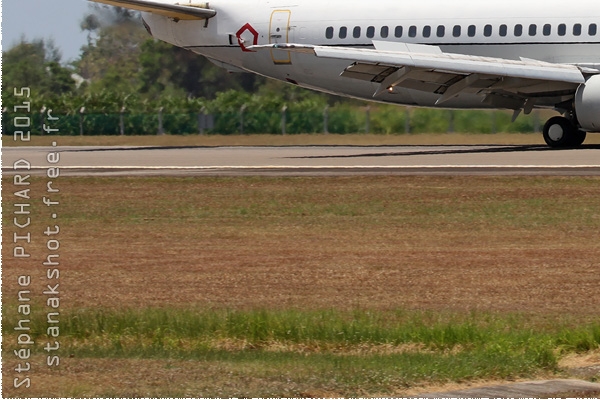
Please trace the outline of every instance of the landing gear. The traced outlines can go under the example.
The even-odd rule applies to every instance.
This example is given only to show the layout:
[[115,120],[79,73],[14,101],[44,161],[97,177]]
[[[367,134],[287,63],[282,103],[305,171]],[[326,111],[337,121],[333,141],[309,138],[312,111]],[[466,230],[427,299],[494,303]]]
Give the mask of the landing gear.
[[578,147],[583,143],[586,137],[586,132],[581,130],[568,119],[564,117],[560,117],[556,116],[548,120],[543,129],[543,137],[548,146],[555,148]]

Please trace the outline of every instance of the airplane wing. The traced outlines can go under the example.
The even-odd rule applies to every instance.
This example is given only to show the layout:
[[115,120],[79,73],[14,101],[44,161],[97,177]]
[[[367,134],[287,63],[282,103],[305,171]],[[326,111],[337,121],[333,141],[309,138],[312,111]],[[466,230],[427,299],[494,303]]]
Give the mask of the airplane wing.
[[181,0],[178,2],[164,2],[156,0],[89,0],[96,2],[135,10],[140,11],[149,12],[169,17],[178,20],[208,19],[216,15],[216,11],[208,8],[208,3],[192,3],[192,0]]
[[274,48],[305,53],[312,53],[317,57],[353,61],[340,74],[345,77],[378,83],[378,88],[373,95],[374,99],[388,91],[393,92],[393,87],[399,87],[439,94],[438,105],[443,103],[462,93],[477,93],[482,95],[484,104],[499,108],[530,111],[541,98],[552,99],[551,104],[559,104],[573,96],[578,86],[586,81],[583,70],[574,65],[556,64],[527,59],[515,60],[446,53],[436,46],[378,41],[372,41],[376,49],[369,49],[291,44],[275,44],[249,47],[249,49]]

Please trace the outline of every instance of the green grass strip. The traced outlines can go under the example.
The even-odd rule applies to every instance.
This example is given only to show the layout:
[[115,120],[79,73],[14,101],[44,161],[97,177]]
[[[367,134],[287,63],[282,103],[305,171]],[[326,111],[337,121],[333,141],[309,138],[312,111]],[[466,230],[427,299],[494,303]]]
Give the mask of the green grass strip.
[[[545,347],[570,351],[587,351],[600,346],[600,322],[574,325],[566,320],[559,321],[533,320],[525,315],[497,315],[489,313],[454,314],[410,311],[363,311],[345,312],[332,310],[314,311],[284,310],[252,310],[248,311],[149,308],[145,309],[104,310],[86,309],[61,314],[61,337],[83,342],[103,338],[117,337],[124,341],[162,343],[175,340],[186,340],[201,343],[217,340],[230,340],[243,341],[259,348],[262,344],[275,342],[341,348],[365,344],[374,345],[383,344],[395,346],[406,344],[417,344],[430,351],[448,351],[456,349],[500,349],[509,352],[513,349],[524,349]],[[33,315],[31,325],[34,337],[44,335],[45,315]],[[16,315],[4,314],[3,333],[8,336],[16,322]]]
[[[332,310],[310,311],[288,310],[226,310],[149,308],[114,310],[82,309],[61,314],[61,356],[80,358],[141,359],[193,361],[228,374],[236,389],[230,395],[268,397],[303,396],[303,388],[320,388],[348,397],[379,393],[384,395],[425,382],[443,382],[479,379],[515,379],[558,370],[558,357],[568,352],[583,352],[600,347],[600,322],[594,321],[584,323],[531,316],[484,313],[453,314],[448,312],[390,311],[359,310],[350,312]],[[16,314],[10,314],[10,306],[3,319],[4,351],[10,351],[16,340],[13,330]],[[34,314],[31,322],[32,334],[38,344],[34,352],[43,354],[45,315]],[[211,389],[205,396],[224,395]],[[250,388],[246,382],[266,382]]]

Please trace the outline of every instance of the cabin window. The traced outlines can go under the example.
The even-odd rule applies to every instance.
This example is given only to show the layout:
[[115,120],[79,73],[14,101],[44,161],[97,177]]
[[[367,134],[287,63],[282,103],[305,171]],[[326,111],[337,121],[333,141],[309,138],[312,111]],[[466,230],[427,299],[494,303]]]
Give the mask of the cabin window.
[[470,37],[474,37],[476,34],[476,26],[474,25],[470,25],[468,28],[468,36]]
[[589,25],[588,34],[591,36],[596,36],[597,32],[597,24],[591,24]]
[[409,37],[413,38],[417,36],[417,27],[415,26],[410,26],[409,29],[408,33]]
[[551,25],[549,24],[545,24],[543,28],[543,35],[546,36],[550,36],[551,34]]
[[506,37],[508,33],[508,29],[507,25],[503,24],[499,26],[499,33],[501,37]]
[[388,26],[382,26],[380,32],[380,36],[383,38],[387,38],[389,34],[389,30]]
[[326,38],[328,39],[332,39],[334,34],[334,28],[332,27],[328,27],[326,30]]
[[565,36],[567,31],[567,29],[566,24],[562,23],[564,24],[559,24],[558,29],[558,35],[561,36]]
[[375,28],[374,26],[370,26],[367,28],[366,35],[369,38],[373,38],[375,35]]
[[523,32],[523,26],[520,24],[516,24],[514,30],[514,34],[517,38],[518,37],[522,36]]
[[361,34],[361,27],[357,26],[353,28],[353,37],[356,38],[360,38]]
[[440,38],[445,36],[445,26],[443,25],[439,25],[437,28],[437,33],[436,31],[437,37],[441,37]]
[[535,24],[531,24],[529,27],[528,34],[529,32],[529,36],[536,36],[537,32],[537,25]]
[[423,31],[423,37],[425,38],[429,38],[431,35],[431,26],[424,26]]
[[401,26],[396,26],[395,29],[395,37],[398,38],[402,37],[403,33],[403,27]]
[[461,35],[461,26],[459,25],[455,25],[453,28],[453,36],[456,37],[460,37]]
[[488,37],[492,36],[493,26],[488,24],[489,25],[485,25],[484,30],[484,36]]
[[573,34],[576,36],[580,36],[582,32],[582,25],[580,24],[575,24],[573,28]]
[[347,36],[347,27],[344,26],[340,28],[339,33],[339,38],[341,39],[345,39]]

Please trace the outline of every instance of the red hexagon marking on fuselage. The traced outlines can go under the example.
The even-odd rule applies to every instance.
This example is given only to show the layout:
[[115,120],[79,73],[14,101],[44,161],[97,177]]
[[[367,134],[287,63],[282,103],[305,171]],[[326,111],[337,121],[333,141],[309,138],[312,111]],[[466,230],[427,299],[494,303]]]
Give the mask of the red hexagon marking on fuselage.
[[258,43],[258,32],[248,23],[247,23],[239,29],[236,33],[236,36],[241,49],[245,52],[252,52],[252,50],[248,50],[245,44],[246,42],[241,37],[241,36],[245,31],[249,31],[252,34],[253,38],[252,45],[257,45]]

